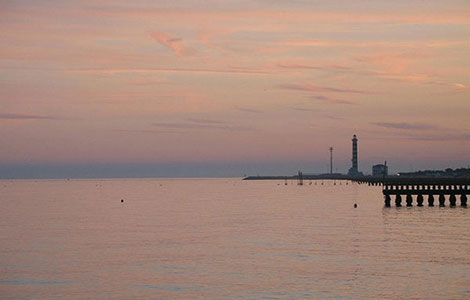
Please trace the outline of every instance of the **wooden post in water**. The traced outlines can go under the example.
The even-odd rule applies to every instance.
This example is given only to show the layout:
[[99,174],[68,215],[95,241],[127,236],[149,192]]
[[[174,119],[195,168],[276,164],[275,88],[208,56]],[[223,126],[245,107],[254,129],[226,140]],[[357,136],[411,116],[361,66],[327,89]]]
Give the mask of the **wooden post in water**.
[[303,175],[301,171],[299,171],[298,174],[298,185],[302,186],[303,184]]
[[451,207],[455,207],[456,205],[456,195],[453,193],[452,193],[449,198],[450,205]]
[[461,205],[462,207],[466,207],[467,205],[467,196],[464,194],[462,194],[461,197]]
[[395,203],[396,207],[401,207],[401,201],[402,203],[401,195],[399,194],[396,195]]
[[434,206],[434,198],[433,194],[429,194],[428,203],[429,206],[432,207]]
[[389,194],[386,194],[385,197],[385,205],[386,207],[390,207],[391,205],[391,198]]
[[439,205],[440,207],[444,207],[445,205],[445,197],[443,193],[442,192],[439,196]]
[[406,199],[407,207],[411,207],[412,205],[413,199],[411,194],[407,194]]
[[421,207],[422,205],[423,207],[423,201],[424,201],[422,193],[421,195],[420,193],[417,197],[417,206]]

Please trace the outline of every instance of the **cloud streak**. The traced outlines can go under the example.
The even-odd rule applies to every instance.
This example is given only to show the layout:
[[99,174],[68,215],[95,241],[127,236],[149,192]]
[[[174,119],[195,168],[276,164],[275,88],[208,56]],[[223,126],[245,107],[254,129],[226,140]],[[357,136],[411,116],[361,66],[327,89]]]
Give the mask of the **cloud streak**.
[[427,124],[412,123],[398,122],[376,122],[370,124],[386,128],[394,129],[413,130],[433,130],[438,129],[438,127],[433,125]]
[[149,134],[147,133],[154,134],[164,134],[168,133],[172,134],[176,133],[174,131],[170,131],[152,130],[147,130],[141,129],[143,130],[137,129],[112,129],[111,131],[117,132],[128,133],[142,133]]
[[185,122],[158,122],[151,125],[161,128],[174,129],[185,129],[196,130],[200,129],[205,130],[212,130],[235,131],[250,131],[254,128],[243,126],[235,126],[222,124],[208,123],[209,122],[203,123],[197,123],[193,122],[189,123]]
[[226,124],[226,122],[217,120],[207,119],[193,118],[189,118],[186,120],[194,123],[203,124]]
[[251,108],[241,107],[237,107],[236,109],[242,112],[254,113],[258,114],[263,112],[263,111]]
[[467,88],[464,84],[460,83],[453,83],[452,85],[457,88],[462,89],[467,89]]
[[341,88],[321,86],[313,84],[307,83],[289,83],[285,84],[280,84],[279,87],[283,89],[298,91],[320,93],[318,92],[327,93],[340,93],[361,94],[373,94],[373,92],[362,90],[355,89]]
[[334,98],[321,95],[317,95],[319,96],[314,96],[311,98],[315,99],[330,103],[339,104],[343,104],[356,105],[358,104],[354,102],[349,100]]
[[320,65],[316,66],[307,64],[289,63],[278,63],[277,65],[280,69],[293,70],[310,70],[331,71],[342,71],[351,70],[351,68],[344,66],[336,64],[328,65]]
[[274,75],[274,72],[256,70],[252,69],[195,69],[181,68],[100,68],[85,68],[81,69],[68,69],[64,70],[56,69],[56,71],[64,71],[70,73],[186,73],[209,74],[226,74],[249,75]]
[[54,117],[37,115],[33,115],[17,114],[0,114],[0,119],[7,120],[55,120],[56,118]]
[[164,9],[150,5],[130,5],[126,3],[125,7],[113,5],[103,6],[90,5],[85,9],[70,11],[67,13],[81,16],[84,14],[92,14],[99,17],[117,16],[121,18],[144,18],[185,19],[189,21],[203,21],[207,20],[216,21],[224,21],[229,20],[233,22],[247,20],[274,20],[281,22],[309,24],[313,23],[318,24],[340,24],[363,23],[370,24],[381,23],[404,24],[469,24],[468,13],[462,7],[458,9],[450,11],[440,10],[437,9],[424,11],[420,8],[410,5],[407,11],[398,10],[385,12],[376,10],[364,12],[356,11],[337,11],[314,9],[316,10],[308,9],[303,10],[287,9],[284,13],[268,8],[260,10],[246,7],[246,9],[236,11],[224,8],[213,7],[209,10],[193,9]]
[[316,110],[311,108],[295,107],[291,107],[292,110],[300,111],[305,112],[312,112]]
[[470,134],[447,134],[443,135],[439,135],[421,136],[413,136],[409,137],[409,140],[421,141],[442,142],[455,141],[459,142],[463,141],[466,142],[470,141]]
[[163,32],[157,31],[153,31],[149,33],[150,36],[164,46],[170,49],[178,56],[189,54],[193,53],[194,51],[193,50],[189,48],[183,47],[182,43],[182,39],[180,38],[175,37]]

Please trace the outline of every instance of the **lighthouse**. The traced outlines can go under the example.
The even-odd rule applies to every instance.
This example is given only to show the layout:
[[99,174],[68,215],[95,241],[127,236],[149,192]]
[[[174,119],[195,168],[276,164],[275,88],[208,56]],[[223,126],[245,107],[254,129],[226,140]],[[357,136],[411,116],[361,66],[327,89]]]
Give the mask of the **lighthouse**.
[[358,162],[357,143],[358,139],[357,139],[356,135],[353,135],[352,144],[352,167],[349,169],[348,174],[350,176],[355,176],[362,175],[358,170]]

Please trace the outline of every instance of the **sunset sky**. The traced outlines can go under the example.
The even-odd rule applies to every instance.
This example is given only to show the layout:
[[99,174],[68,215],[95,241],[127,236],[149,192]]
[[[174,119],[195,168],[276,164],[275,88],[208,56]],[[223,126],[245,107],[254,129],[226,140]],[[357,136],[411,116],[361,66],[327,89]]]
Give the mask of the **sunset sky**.
[[466,0],[411,0],[381,1],[359,0],[317,0],[137,1],[42,1],[0,0],[0,177],[57,176],[117,176],[239,176],[246,174],[290,174],[300,169],[306,173],[326,173],[329,160],[329,147],[334,146],[335,170],[346,173],[350,166],[352,134],[357,134],[359,141],[359,170],[370,174],[372,165],[387,160],[392,172],[470,166],[470,2]]

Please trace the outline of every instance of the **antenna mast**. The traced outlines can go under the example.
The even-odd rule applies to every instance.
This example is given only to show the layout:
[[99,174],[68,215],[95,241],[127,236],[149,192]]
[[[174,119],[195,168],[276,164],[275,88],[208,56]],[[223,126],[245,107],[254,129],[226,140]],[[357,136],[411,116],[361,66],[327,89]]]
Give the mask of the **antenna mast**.
[[331,147],[329,148],[330,154],[330,174],[333,174],[333,147]]

